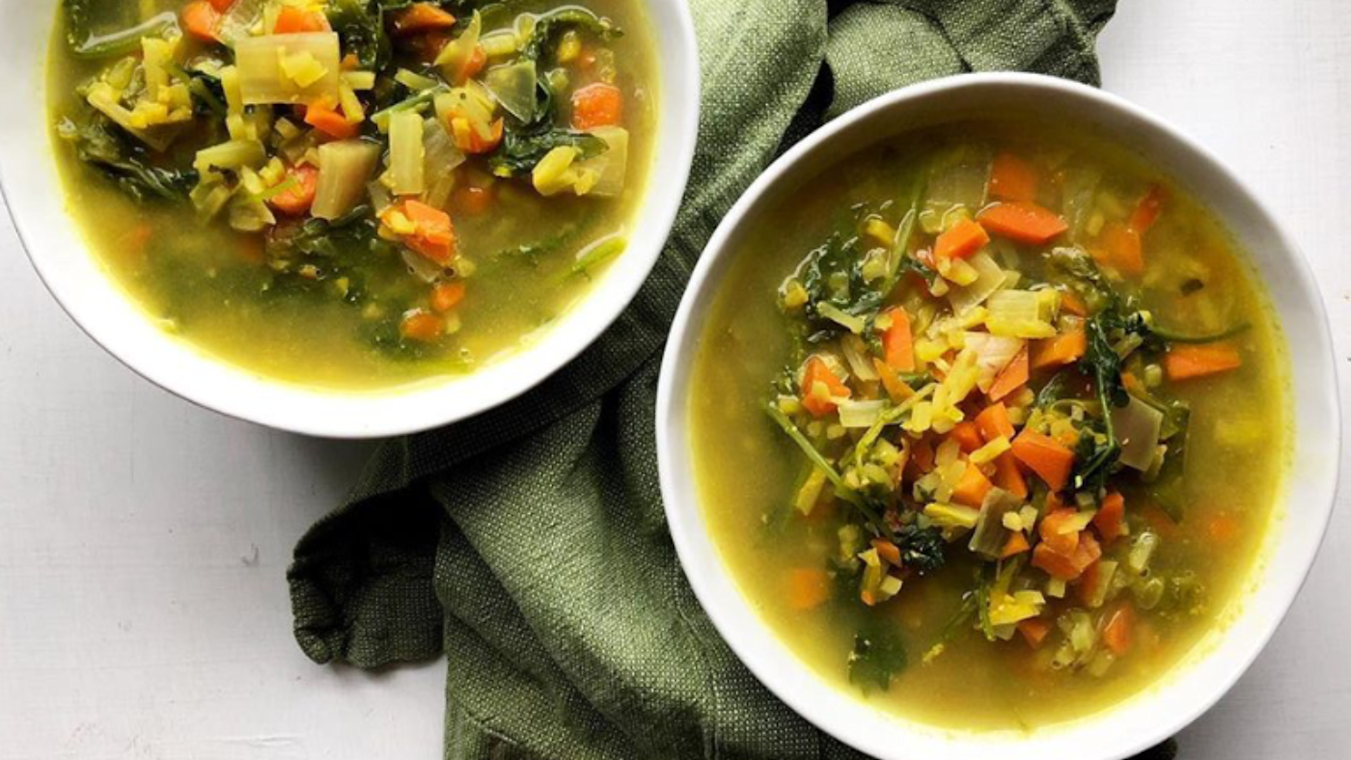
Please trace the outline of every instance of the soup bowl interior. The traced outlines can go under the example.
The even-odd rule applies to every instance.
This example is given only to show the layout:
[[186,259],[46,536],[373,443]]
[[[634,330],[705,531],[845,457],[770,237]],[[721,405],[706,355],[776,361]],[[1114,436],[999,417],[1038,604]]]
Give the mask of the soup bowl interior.
[[679,205],[693,156],[699,113],[699,70],[693,27],[686,4],[680,0],[640,0],[656,43],[657,123],[646,195],[630,225],[628,249],[606,269],[576,305],[519,349],[471,374],[426,380],[385,390],[334,391],[278,382],[212,358],[162,331],[123,293],[86,245],[73,218],[67,213],[53,152],[45,94],[45,61],[59,2],[0,1],[6,24],[0,25],[0,43],[8,59],[0,93],[10,112],[0,123],[0,188],[27,252],[45,284],[67,312],[96,342],[145,378],[197,404],[239,418],[290,431],[329,437],[376,437],[423,430],[472,416],[523,393],[566,364],[598,337],[629,304],[659,256]]
[[[824,730],[871,755],[885,759],[940,757],[959,759],[997,756],[1007,760],[1065,757],[1104,760],[1127,757],[1167,738],[1209,708],[1242,674],[1270,638],[1297,593],[1315,557],[1332,511],[1341,438],[1334,361],[1325,311],[1309,268],[1291,239],[1239,179],[1202,148],[1171,127],[1118,98],[1078,84],[1033,75],[985,74],[956,77],[897,91],[859,107],[810,136],[769,168],[730,211],[703,254],[676,318],[660,380],[657,429],[662,492],[671,529],[687,577],[722,636],[757,677],[792,708]],[[938,729],[889,713],[835,687],[798,660],[758,616],[725,567],[700,508],[689,421],[692,367],[719,287],[753,226],[750,222],[776,206],[823,169],[861,149],[917,128],[989,118],[993,115],[1064,124],[1132,150],[1186,188],[1228,226],[1268,290],[1289,343],[1294,450],[1274,518],[1232,623],[1210,635],[1147,690],[1090,717],[1022,732],[967,732]]]

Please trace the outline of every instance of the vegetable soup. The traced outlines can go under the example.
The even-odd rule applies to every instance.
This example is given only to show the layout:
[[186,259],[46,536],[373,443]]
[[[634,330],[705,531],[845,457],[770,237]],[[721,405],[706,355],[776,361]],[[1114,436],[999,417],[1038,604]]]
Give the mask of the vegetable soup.
[[900,715],[942,727],[982,730],[1034,728],[1095,713],[1143,690],[1222,625],[1240,602],[1272,515],[1289,448],[1287,366],[1278,320],[1245,258],[1216,220],[1161,173],[1113,146],[1032,124],[990,121],[910,133],[837,164],[754,221],[710,314],[692,373],[690,411],[697,478],[710,532],[740,589],[791,650],[839,687]]
[[540,337],[626,247],[626,235],[643,194],[655,130],[655,62],[649,30],[638,0],[474,2],[470,0],[64,0],[49,58],[49,105],[69,209],[105,268],[163,328],[218,357],[269,377],[329,388],[374,388],[467,371]]

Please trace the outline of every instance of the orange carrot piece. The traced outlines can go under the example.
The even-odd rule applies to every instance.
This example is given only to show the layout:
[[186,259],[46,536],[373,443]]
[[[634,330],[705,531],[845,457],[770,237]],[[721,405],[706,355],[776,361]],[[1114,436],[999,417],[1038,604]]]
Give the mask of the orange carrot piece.
[[814,417],[821,417],[834,411],[837,407],[836,403],[818,398],[814,390],[818,384],[824,384],[830,397],[849,397],[851,393],[849,388],[831,371],[826,363],[818,356],[812,356],[807,362],[802,385],[802,404]]
[[221,18],[221,13],[212,3],[205,0],[195,0],[185,5],[181,13],[181,17],[184,27],[189,34],[203,41],[214,42],[219,42],[219,26]]
[[1035,341],[1031,355],[1031,369],[1038,369],[1068,365],[1073,363],[1083,356],[1087,347],[1087,338],[1083,323],[1076,321],[1072,327],[1054,337]]
[[1036,198],[1040,180],[1038,171],[1032,164],[1013,154],[1005,152],[997,155],[993,161],[989,183],[990,196],[1007,201],[1032,201]]
[[402,36],[436,30],[450,29],[455,26],[456,20],[455,16],[430,3],[418,2],[393,15],[393,33]]
[[223,14],[233,6],[236,0],[209,0],[210,3],[215,10]]
[[1163,363],[1169,381],[1179,381],[1210,376],[1234,370],[1242,366],[1242,360],[1236,348],[1226,342],[1202,345],[1175,345],[1166,352]]
[[1162,186],[1153,183],[1130,217],[1129,226],[1137,232],[1142,235],[1150,229],[1161,214],[1165,198]]
[[979,467],[968,463],[957,485],[952,494],[953,501],[974,508],[980,508],[986,496],[993,486],[989,479],[982,473]]
[[1094,517],[1092,524],[1106,543],[1110,543],[1125,534],[1125,505],[1124,498],[1119,492],[1110,492],[1103,500],[1098,511]]
[[984,442],[977,424],[972,421],[964,421],[956,424],[948,436],[957,442],[963,452],[968,454],[980,448]]
[[908,314],[903,307],[895,307],[886,312],[891,321],[890,327],[884,332],[882,338],[885,360],[888,366],[899,372],[913,372],[916,368],[911,326]]
[[1094,251],[1094,258],[1100,263],[1113,268],[1124,276],[1137,276],[1143,273],[1145,265],[1141,237],[1138,231],[1126,225],[1114,222],[1105,226],[1098,239],[1100,249]]
[[295,185],[269,199],[268,204],[280,212],[292,216],[298,216],[308,212],[314,200],[318,183],[318,169],[308,164],[293,166],[287,170],[287,177],[296,181]]
[[439,317],[419,309],[411,311],[405,315],[400,325],[400,334],[404,339],[422,342],[431,342],[440,337],[444,329],[444,323]]
[[1062,491],[1068,481],[1074,460],[1074,452],[1059,441],[1025,427],[1012,442],[1012,454],[1023,464],[1036,474],[1054,491]]
[[1038,532],[1042,540],[1051,550],[1068,556],[1077,548],[1080,538],[1081,532],[1077,530],[1071,530],[1068,522],[1078,514],[1077,510],[1063,507],[1050,507],[1038,524]]
[[329,137],[340,140],[349,139],[356,136],[360,129],[359,124],[353,124],[341,113],[335,110],[319,104],[307,106],[304,121],[308,124]]
[[572,94],[572,117],[571,121],[573,128],[582,131],[588,131],[597,127],[618,125],[623,121],[624,99],[622,91],[613,85],[602,82],[597,82],[578,89]]
[[986,396],[992,401],[998,401],[1022,387],[1029,381],[1029,352],[1025,343],[1009,363],[996,376]]
[[929,438],[925,437],[915,442],[912,448],[910,461],[914,466],[917,472],[921,475],[932,471],[935,465],[935,450]]
[[1026,202],[1000,203],[987,209],[979,215],[977,219],[983,228],[992,234],[999,235],[1022,243],[1039,245],[1047,243],[1067,230],[1068,226],[1062,218],[1053,212],[1033,203]]
[[1088,309],[1086,304],[1078,294],[1069,290],[1061,291],[1061,305],[1062,309],[1073,316],[1082,317],[1088,316]]
[[470,215],[475,216],[486,213],[492,205],[494,193],[490,187],[476,187],[470,186],[456,190],[453,195],[453,204],[456,209]]
[[450,216],[444,211],[412,199],[403,202],[402,211],[415,226],[416,231],[403,240],[410,249],[437,263],[446,264],[454,257],[455,232]]
[[1221,513],[1211,517],[1207,522],[1207,532],[1212,540],[1218,544],[1231,544],[1240,532],[1239,525],[1231,515]]
[[460,303],[465,296],[467,288],[464,282],[460,281],[438,283],[432,290],[431,303],[434,310],[440,312],[448,312]]
[[1027,498],[1029,491],[1024,477],[1015,458],[1011,452],[1006,452],[995,459],[996,470],[994,481],[997,486],[1021,499]]
[[1039,618],[1029,618],[1016,623],[1018,630],[1033,649],[1039,649],[1051,630],[1051,624],[1046,620]]
[[879,557],[896,567],[900,567],[902,563],[900,549],[896,544],[889,540],[882,538],[875,538],[871,541],[871,545],[877,550]]
[[1114,655],[1119,657],[1128,653],[1132,646],[1136,615],[1133,608],[1129,603],[1123,603],[1118,609],[1113,612],[1103,630],[1103,638],[1104,642]]
[[1080,537],[1078,544],[1072,553],[1066,554],[1056,551],[1044,541],[1038,544],[1033,550],[1032,565],[1044,570],[1054,578],[1069,581],[1079,577],[1101,557],[1101,547],[1091,533],[1085,532]]
[[477,155],[493,151],[503,140],[504,120],[500,118],[491,124],[489,136],[485,138],[464,119],[462,127],[458,126],[459,118],[452,117],[451,130],[456,146],[462,151],[468,154]]
[[1005,559],[1030,550],[1030,545],[1025,535],[1020,531],[1012,531],[1009,536],[1000,552],[1000,558]]
[[817,568],[792,568],[787,575],[787,593],[789,606],[795,611],[806,611],[818,607],[830,598],[830,578],[824,570]]
[[934,248],[934,256],[937,260],[958,258],[963,259],[972,256],[988,243],[990,239],[986,229],[979,224],[968,219],[962,219],[938,236]]
[[987,407],[978,414],[974,421],[981,434],[983,440],[987,443],[1001,437],[1012,439],[1015,433],[1007,408],[1003,402],[997,402]]
[[273,28],[273,34],[290,34],[329,31],[329,26],[324,15],[320,13],[307,11],[295,7],[287,6],[281,9]]

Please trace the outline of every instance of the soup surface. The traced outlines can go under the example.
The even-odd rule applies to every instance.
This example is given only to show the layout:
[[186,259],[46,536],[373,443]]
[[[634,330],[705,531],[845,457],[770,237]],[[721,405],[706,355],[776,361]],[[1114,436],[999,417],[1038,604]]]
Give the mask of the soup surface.
[[1025,730],[1085,716],[1140,692],[1225,621],[1239,600],[1272,514],[1288,451],[1286,363],[1279,325],[1242,254],[1213,218],[1159,172],[1109,146],[1041,126],[983,122],[918,132],[866,150],[827,170],[754,222],[713,308],[694,363],[690,415],[701,499],[715,544],[747,598],[788,646],[824,677],[897,714],[944,728]]
[[222,359],[277,379],[333,388],[375,388],[473,369],[536,338],[587,291],[590,280],[625,250],[625,234],[642,196],[655,128],[655,76],[651,38],[637,0],[391,3],[374,0],[67,0],[49,50],[49,105],[69,209],[108,271],[163,328]]

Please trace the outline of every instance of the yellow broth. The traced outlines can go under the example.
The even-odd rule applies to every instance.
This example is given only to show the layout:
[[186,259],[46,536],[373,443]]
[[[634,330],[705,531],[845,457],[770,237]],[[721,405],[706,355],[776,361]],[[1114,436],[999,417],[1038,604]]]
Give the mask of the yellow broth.
[[[619,198],[542,197],[531,188],[530,178],[496,179],[473,160],[457,169],[457,186],[490,186],[495,199],[486,212],[475,213],[453,195],[446,206],[454,224],[460,262],[470,261],[464,300],[453,311],[459,329],[427,345],[405,340],[391,326],[407,308],[428,309],[428,285],[412,275],[397,251],[372,252],[356,261],[360,283],[330,277],[298,288],[276,288],[261,233],[234,232],[221,218],[202,223],[186,201],[135,201],[97,170],[78,160],[73,149],[53,133],[53,140],[67,208],[101,265],[145,313],[165,330],[211,356],[274,379],[330,389],[374,389],[470,371],[545,336],[552,324],[589,293],[590,285],[613,258],[581,271],[574,266],[591,243],[630,230],[644,194],[656,130],[657,74],[651,30],[637,0],[586,0],[582,5],[614,22],[625,33],[608,43],[617,65],[616,83],[627,96],[622,124],[631,133],[626,184]],[[65,117],[88,110],[76,89],[118,58],[83,60],[71,54],[65,40],[65,20],[59,17],[47,60],[48,107],[54,127]],[[548,0],[528,0],[485,20],[485,30],[511,25],[515,13],[541,13],[565,4]],[[143,17],[183,7],[175,0],[141,2]],[[201,51],[200,44],[185,38],[189,58]]]
[[[1207,634],[1221,629],[1240,599],[1269,525],[1288,450],[1286,359],[1277,319],[1242,252],[1210,213],[1161,176],[1167,167],[1152,167],[1116,148],[1035,125],[989,123],[958,125],[912,134],[858,153],[807,182],[786,200],[753,220],[712,308],[694,360],[689,411],[698,486],[710,533],[735,581],[764,621],[789,648],[827,681],[885,710],[936,726],[964,730],[1033,729],[1104,710],[1155,683]],[[968,621],[938,655],[924,661],[974,584],[964,539],[946,548],[947,565],[932,575],[906,578],[896,597],[870,608],[858,603],[857,583],[834,568],[828,601],[812,609],[796,609],[787,601],[793,568],[831,567],[846,506],[838,500],[803,517],[792,502],[810,467],[802,453],[764,412],[775,393],[770,382],[792,362],[789,331],[776,294],[807,253],[822,243],[854,204],[893,204],[879,213],[898,225],[914,166],[953,147],[1012,148],[1070,176],[1090,166],[1102,170],[1104,192],[1126,199],[1152,182],[1164,182],[1168,204],[1163,215],[1143,239],[1146,268],[1138,295],[1162,323],[1205,333],[1242,319],[1252,326],[1233,340],[1244,358],[1241,370],[1174,384],[1169,393],[1190,403],[1192,422],[1183,482],[1185,512],[1176,524],[1124,484],[1131,531],[1156,530],[1163,538],[1151,564],[1155,578],[1193,575],[1199,594],[1169,598],[1152,611],[1140,611],[1133,650],[1098,678],[1085,670],[1053,669],[1047,664],[1060,634],[1053,625],[1049,644],[1036,651],[1021,636],[989,643]],[[848,662],[857,631],[866,624],[897,631],[908,661],[885,690],[850,682]],[[1179,296],[1179,281],[1201,276],[1205,288]],[[1032,386],[1045,382],[1046,374],[1033,372]]]

